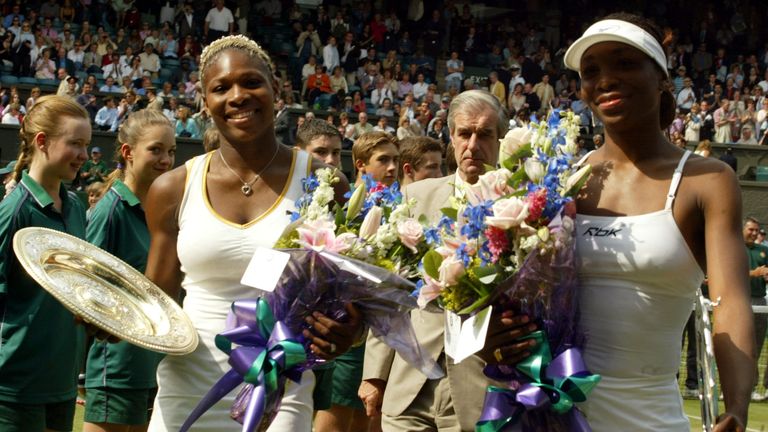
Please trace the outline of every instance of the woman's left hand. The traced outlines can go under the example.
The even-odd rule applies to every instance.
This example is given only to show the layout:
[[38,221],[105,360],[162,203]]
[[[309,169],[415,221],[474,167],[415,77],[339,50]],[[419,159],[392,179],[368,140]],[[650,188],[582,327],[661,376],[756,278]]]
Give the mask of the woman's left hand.
[[311,326],[311,330],[307,329],[303,331],[303,335],[311,341],[310,348],[315,355],[326,360],[331,360],[347,352],[352,345],[363,337],[364,327],[361,314],[351,303],[347,303],[345,307],[349,315],[349,321],[342,323],[335,321],[319,312],[314,312],[304,320]]
[[745,427],[743,421],[738,418],[734,415],[730,413],[726,412],[718,417],[715,425],[712,432],[745,432]]

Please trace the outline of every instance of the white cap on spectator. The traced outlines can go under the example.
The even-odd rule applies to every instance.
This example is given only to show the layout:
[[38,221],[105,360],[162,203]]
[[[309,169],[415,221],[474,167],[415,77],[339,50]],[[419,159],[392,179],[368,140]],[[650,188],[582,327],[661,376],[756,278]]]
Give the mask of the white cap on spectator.
[[609,19],[600,21],[590,26],[581,37],[572,44],[566,53],[564,59],[565,65],[572,70],[580,71],[580,62],[583,55],[590,47],[598,43],[611,41],[625,43],[643,52],[653,59],[668,76],[665,52],[657,40],[650,34],[638,26],[628,22],[620,20]]

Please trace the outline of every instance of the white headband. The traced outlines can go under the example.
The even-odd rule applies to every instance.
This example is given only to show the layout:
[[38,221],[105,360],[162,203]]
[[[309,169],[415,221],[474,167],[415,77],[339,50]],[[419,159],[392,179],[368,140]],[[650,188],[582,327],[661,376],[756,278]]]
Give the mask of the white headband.
[[620,20],[609,19],[597,22],[589,27],[581,37],[572,44],[566,53],[564,59],[565,65],[572,70],[580,71],[580,62],[583,55],[594,44],[611,41],[624,43],[638,49],[653,59],[669,78],[665,52],[657,40],[650,34],[638,26],[628,22]]

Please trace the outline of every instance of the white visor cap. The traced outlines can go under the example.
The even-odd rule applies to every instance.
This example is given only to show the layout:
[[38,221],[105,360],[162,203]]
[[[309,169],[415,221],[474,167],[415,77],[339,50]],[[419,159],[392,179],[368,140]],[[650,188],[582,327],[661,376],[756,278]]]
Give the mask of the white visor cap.
[[653,59],[669,78],[664,50],[653,36],[638,26],[625,21],[608,19],[600,21],[590,26],[581,37],[572,44],[567,51],[564,58],[565,65],[571,69],[580,72],[580,62],[583,55],[590,47],[598,43],[611,41],[625,43],[641,51]]

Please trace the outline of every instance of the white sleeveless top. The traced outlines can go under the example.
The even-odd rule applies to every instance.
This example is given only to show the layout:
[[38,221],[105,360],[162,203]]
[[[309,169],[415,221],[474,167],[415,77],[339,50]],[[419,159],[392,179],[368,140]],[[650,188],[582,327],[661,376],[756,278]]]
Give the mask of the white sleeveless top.
[[580,284],[580,324],[587,337],[584,354],[589,370],[602,375],[602,379],[585,404],[580,404],[594,432],[612,431],[690,431],[690,425],[683,411],[676,375],[680,365],[681,335],[691,311],[695,293],[705,276],[680,231],[673,216],[672,207],[685,163],[690,154],[688,150],[681,159],[673,176],[664,209],[643,215],[613,217],[577,214],[576,222],[578,267]]
[[[224,330],[225,319],[233,301],[242,298],[254,298],[262,295],[261,291],[241,284],[240,280],[257,246],[272,247],[289,221],[288,212],[295,209],[294,202],[303,194],[301,180],[307,176],[311,168],[311,159],[306,152],[294,150],[289,178],[278,200],[263,215],[244,225],[232,223],[216,213],[209,201],[206,182],[210,161],[216,151],[196,157],[186,163],[187,177],[183,199],[180,207],[177,252],[184,275],[182,286],[186,291],[183,307],[199,333],[200,343],[194,352],[185,356],[166,356],[158,368],[158,389],[149,431],[178,431],[184,421],[200,400],[222,375],[230,369],[226,355],[214,346],[214,335]],[[314,374],[309,371],[304,373],[300,385],[288,381],[280,411],[269,431],[310,431],[313,407]],[[241,425],[230,419],[229,410],[237,393],[236,389],[205,413],[191,428],[195,431],[241,431]]]

